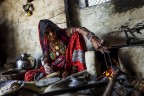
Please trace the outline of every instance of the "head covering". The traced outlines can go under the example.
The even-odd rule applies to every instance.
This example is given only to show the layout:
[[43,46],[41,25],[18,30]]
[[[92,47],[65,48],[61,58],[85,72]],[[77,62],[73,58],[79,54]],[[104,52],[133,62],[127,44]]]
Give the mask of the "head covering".
[[38,26],[39,36],[40,42],[43,53],[44,53],[45,49],[46,51],[48,46],[47,43],[48,45],[48,41],[47,37],[44,37],[44,32],[45,32],[47,27],[52,27],[55,31],[58,38],[60,37],[58,37],[59,35],[59,30],[62,28],[60,28],[54,23],[50,20],[46,19],[42,19],[42,21],[41,19]]

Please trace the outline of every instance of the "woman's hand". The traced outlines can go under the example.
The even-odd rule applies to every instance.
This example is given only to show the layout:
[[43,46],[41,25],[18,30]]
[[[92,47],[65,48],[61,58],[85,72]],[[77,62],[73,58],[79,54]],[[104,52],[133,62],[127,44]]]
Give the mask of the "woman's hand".
[[87,37],[91,42],[97,51],[104,52],[108,52],[108,46],[105,46],[103,40],[99,39],[96,35],[86,28],[84,27],[73,27],[75,28],[70,28],[69,31],[71,34],[75,32],[78,32],[83,35]]
[[91,41],[93,45],[96,50],[102,52],[103,53],[104,52],[108,52],[108,46],[106,45],[104,45],[104,41],[97,38],[98,37],[93,37],[91,40]]
[[84,27],[76,27],[75,30],[85,36],[87,36],[90,31],[86,28]]
[[87,35],[89,32],[89,30],[84,27],[74,27],[72,28],[67,28],[66,30],[66,34],[69,38],[74,32],[78,32],[85,36],[87,36]]
[[103,53],[104,52],[108,52],[108,46],[104,45],[104,41],[98,38],[94,33],[90,32],[87,28],[84,27],[80,28],[78,30],[78,28],[75,30],[80,31],[78,32],[86,36],[87,36],[87,37],[92,43],[96,50],[102,52]]
[[66,78],[68,76],[68,72],[66,71],[65,70],[62,74],[62,78]]

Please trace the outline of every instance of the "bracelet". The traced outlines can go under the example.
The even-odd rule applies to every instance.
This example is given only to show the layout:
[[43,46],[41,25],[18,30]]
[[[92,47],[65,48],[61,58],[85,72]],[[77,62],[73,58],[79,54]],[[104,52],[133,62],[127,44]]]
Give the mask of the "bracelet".
[[93,32],[89,32],[87,36],[87,37],[91,42],[92,39],[95,35]]

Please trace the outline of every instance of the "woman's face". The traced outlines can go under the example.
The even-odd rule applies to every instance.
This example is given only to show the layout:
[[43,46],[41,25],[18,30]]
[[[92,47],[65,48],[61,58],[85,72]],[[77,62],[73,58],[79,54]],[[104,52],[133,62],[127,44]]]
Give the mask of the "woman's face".
[[51,31],[49,31],[48,36],[47,34],[49,41],[53,41],[57,40],[56,33]]

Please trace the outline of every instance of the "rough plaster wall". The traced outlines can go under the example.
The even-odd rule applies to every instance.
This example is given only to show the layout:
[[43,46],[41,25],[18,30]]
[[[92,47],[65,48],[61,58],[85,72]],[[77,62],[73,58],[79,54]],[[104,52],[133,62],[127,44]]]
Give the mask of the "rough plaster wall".
[[133,47],[129,47],[121,48],[119,51],[119,56],[121,64],[124,66],[124,70],[125,69],[134,76],[135,75],[139,76],[140,77],[144,78],[144,69],[143,71],[144,65],[144,61],[143,57],[144,57],[143,53],[144,51],[144,47],[140,46],[137,46]]
[[[144,21],[144,15],[143,10],[144,12],[144,7],[132,9],[126,12],[116,13],[114,11],[114,5],[111,3],[105,3],[100,5],[99,5],[82,9],[78,10],[78,14],[81,26],[87,27],[90,30],[100,37],[101,37],[107,41],[110,45],[125,44],[126,39],[124,33],[119,31],[119,27],[122,25],[124,25],[127,23],[132,27],[138,23]],[[144,77],[144,70],[143,72],[144,64],[144,58],[143,60],[144,54],[144,48],[142,47],[132,47],[128,48],[123,48],[119,50],[120,61],[121,60],[122,60],[122,64],[126,67],[125,68],[130,70],[132,72],[130,73],[134,73],[137,75],[141,77]],[[143,30],[141,31],[143,34],[138,34],[140,35],[134,34],[139,38],[144,38],[144,34]],[[91,49],[92,47],[91,43],[87,40],[86,40],[88,48]]]
[[8,30],[6,33],[8,33],[7,42],[8,42],[7,47],[7,51],[8,57],[17,57],[24,52],[32,54],[32,56],[36,57],[43,53],[42,52],[39,41],[38,32],[38,26],[39,20],[44,19],[49,19],[53,21],[58,24],[58,26],[62,27],[63,28],[67,26],[66,21],[64,2],[64,0],[34,0],[32,3],[34,7],[33,15],[31,16],[26,16],[23,11],[22,4],[23,6],[23,0],[5,0],[0,2],[0,15],[1,21],[0,19],[0,24],[3,24],[7,26]]
[[[121,25],[125,25],[127,23],[132,27],[136,24],[141,22],[144,21],[144,14],[142,14],[144,10],[144,7],[137,9],[133,9],[126,12],[120,13],[115,13],[114,10],[114,5],[111,3],[103,3],[105,4],[96,5],[98,6],[88,7],[83,9],[79,9],[78,12],[79,19],[81,26],[87,27],[90,30],[107,41],[111,45],[124,44],[126,39],[124,33],[125,32],[119,32],[119,28]],[[87,40],[87,45],[90,50],[92,47],[91,43]],[[139,34],[141,35],[134,34],[137,36],[141,38],[144,37],[144,34]]]

